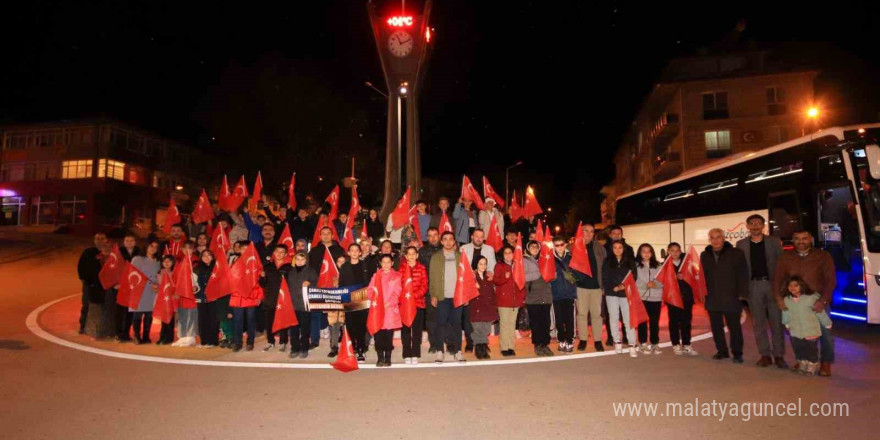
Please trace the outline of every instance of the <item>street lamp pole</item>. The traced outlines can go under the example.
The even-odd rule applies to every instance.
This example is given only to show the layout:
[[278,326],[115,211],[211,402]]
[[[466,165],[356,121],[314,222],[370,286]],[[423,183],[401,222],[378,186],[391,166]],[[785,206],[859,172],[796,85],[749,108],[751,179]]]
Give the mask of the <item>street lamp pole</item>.
[[509,198],[509,173],[510,169],[523,164],[523,161],[518,161],[518,162],[506,168],[505,173],[505,204],[510,203]]

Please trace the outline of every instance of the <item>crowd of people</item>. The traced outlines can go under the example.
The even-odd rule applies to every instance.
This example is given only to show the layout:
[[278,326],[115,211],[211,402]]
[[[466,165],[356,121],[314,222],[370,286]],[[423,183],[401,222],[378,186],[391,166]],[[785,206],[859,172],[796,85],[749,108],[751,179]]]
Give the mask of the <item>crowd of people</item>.
[[[370,345],[375,347],[379,366],[389,366],[394,349],[393,336],[399,330],[404,364],[418,364],[424,339],[428,344],[428,353],[434,362],[465,361],[463,352],[473,352],[477,359],[490,359],[489,335],[496,334],[501,357],[516,356],[516,338],[530,337],[536,356],[555,356],[549,347],[555,333],[558,354],[579,351],[612,349],[632,357],[661,355],[659,324],[662,308],[667,307],[669,336],[674,355],[698,356],[691,343],[692,309],[696,301],[692,286],[681,277],[684,250],[677,242],[667,245],[665,262],[675,266],[682,307],[664,301],[664,285],[658,278],[662,263],[651,244],[640,244],[635,251],[616,224],[598,232],[590,222],[581,226],[590,270],[572,269],[571,241],[560,235],[538,241],[534,216],[512,219],[489,197],[478,211],[471,200],[441,198],[431,210],[426,202],[416,201],[416,221],[396,228],[390,218],[384,223],[376,210],[369,210],[360,223],[360,239],[343,250],[336,238],[345,236],[346,214],[319,227],[321,209],[272,210],[261,202],[253,208],[221,213],[211,222],[176,224],[165,241],[151,236],[142,250],[134,236],[125,236],[119,249],[123,258],[149,277],[137,307],[126,307],[116,304],[117,285],[105,290],[97,278],[111,247],[105,234],[95,234],[94,245],[83,252],[77,268],[83,287],[80,333],[84,332],[89,302],[103,304],[99,337],[140,344],[151,343],[150,329],[161,279],[185,259],[191,259],[194,299],[174,295],[176,323],[163,323],[156,344],[189,347],[225,347],[235,352],[253,350],[257,333],[266,333],[265,351],[289,352],[289,358],[303,359],[326,338],[331,349],[328,356],[337,356],[343,326],[347,329],[358,362],[363,362]],[[766,219],[754,214],[746,220],[750,235],[731,246],[721,229],[712,229],[698,262],[706,283],[705,305],[716,349],[713,359],[743,363],[742,305],[749,307],[761,367],[786,368],[784,329],[788,329],[797,364],[792,369],[805,374],[830,375],[834,354],[834,340],[826,311],[837,279],[830,254],[815,247],[809,231],[794,232],[793,250],[784,251],[780,239],[764,234]],[[367,332],[368,310],[323,312],[311,311],[301,295],[291,295],[298,324],[273,334],[272,330],[282,279],[292,290],[316,284],[326,252],[338,267],[337,287],[382,283],[385,312],[380,331]],[[205,293],[216,263],[210,231],[222,227],[232,244],[225,257],[231,266],[252,243],[263,263],[259,284],[263,293],[256,299],[233,293],[211,301]],[[453,299],[462,254],[471,265],[479,295],[467,304],[456,305]],[[649,319],[633,329],[625,281],[631,273]],[[542,246],[551,241],[556,277],[548,282],[541,272]],[[410,295],[415,296],[416,314],[410,326],[401,321],[401,302]],[[516,248],[521,237],[525,285],[514,282]],[[485,241],[492,227],[505,238],[497,250]],[[290,230],[291,242],[279,242],[283,229]],[[309,246],[317,231],[318,244]]]

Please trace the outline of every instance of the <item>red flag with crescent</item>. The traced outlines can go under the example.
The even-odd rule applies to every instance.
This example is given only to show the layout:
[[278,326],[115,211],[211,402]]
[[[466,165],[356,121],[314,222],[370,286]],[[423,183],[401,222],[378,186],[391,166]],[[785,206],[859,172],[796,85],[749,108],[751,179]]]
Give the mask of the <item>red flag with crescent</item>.
[[439,224],[439,230],[440,234],[447,232],[454,232],[450,221],[447,215],[446,211],[444,211],[441,216]]
[[338,269],[329,250],[325,247],[324,255],[321,263],[321,267],[316,286],[319,288],[329,288],[336,287],[339,274]]
[[314,247],[321,243],[320,234],[321,230],[325,227],[327,227],[330,229],[333,241],[339,242],[338,234],[336,228],[332,225],[330,221],[326,215],[321,215],[316,226],[311,245],[311,247]]
[[335,369],[344,373],[356,370],[359,368],[357,362],[354,352],[352,343],[347,332],[347,328],[343,325],[343,330],[342,339],[339,348],[339,352],[337,356],[336,362],[329,364]]
[[457,270],[457,279],[453,299],[453,303],[454,307],[459,307],[466,304],[475,298],[479,296],[479,292],[471,265],[467,258],[466,254],[462,251]]
[[401,229],[409,220],[409,213],[411,205],[410,201],[411,193],[411,189],[410,186],[399,200],[391,214],[392,229]]
[[290,211],[292,211],[288,213],[289,216],[293,216],[296,214],[295,211],[297,208],[297,203],[295,193],[295,187],[296,173],[294,172],[291,178],[288,188],[288,201],[287,205]]
[[635,328],[640,324],[648,321],[649,318],[645,307],[637,287],[632,271],[630,271],[624,279],[622,284],[625,288],[626,298],[629,306],[630,322],[630,327]]
[[519,289],[523,289],[526,283],[523,257],[522,238],[522,234],[518,232],[516,246],[514,252],[512,271],[513,280]]
[[556,270],[553,252],[552,236],[549,231],[549,228],[541,229],[542,225],[539,219],[537,227],[536,239],[541,245],[539,256],[539,269],[544,280],[548,283],[556,279]]
[[236,211],[241,205],[248,196],[248,192],[246,183],[244,175],[242,175],[239,181],[233,190],[231,194],[227,199],[225,210],[231,212]]
[[126,269],[126,263],[117,245],[113,244],[110,254],[106,258],[102,267],[99,273],[99,279],[104,289],[109,289],[120,283],[121,280]]
[[160,278],[159,289],[157,293],[153,310],[153,316],[165,324],[170,324],[173,320],[174,312],[177,307],[174,300],[174,293],[175,289],[171,274],[167,271],[163,270]]
[[221,183],[220,189],[218,195],[218,207],[222,210],[230,211],[227,207],[229,198],[231,194],[228,185],[227,177],[224,173]]
[[339,185],[336,185],[324,201],[330,205],[329,221],[332,221],[338,219],[338,211],[340,194],[340,190]]
[[487,232],[485,230],[486,238],[485,242],[490,246],[496,251],[499,251],[503,245],[503,239],[499,228],[497,222],[497,215],[493,215]]
[[216,259],[221,254],[225,256],[231,247],[231,245],[226,230],[218,225],[218,226],[214,228],[213,234],[211,238],[209,248]]
[[484,209],[483,201],[479,194],[472,184],[468,177],[465,175],[462,180],[461,196],[459,197],[464,200],[471,200],[480,211]]
[[524,205],[522,209],[522,214],[524,217],[528,217],[537,215],[543,212],[534,194],[534,190],[529,186],[527,188]]
[[[355,220],[361,209],[357,192],[357,187],[356,185],[352,187],[352,193],[351,204],[341,240],[341,245],[343,249],[347,251],[349,246],[355,243],[354,232]],[[362,237],[364,235],[362,230]]]
[[586,247],[582,226],[582,222],[579,222],[576,234],[572,248],[572,255],[570,263],[570,268],[586,275],[592,278],[593,276],[592,268],[589,261],[588,251]]
[[513,193],[512,198],[510,202],[509,213],[512,222],[516,222],[518,220],[523,217],[522,209],[517,200],[516,193],[514,189]]
[[192,259],[190,254],[186,253],[185,257],[182,259],[175,265],[173,273],[174,277],[175,293],[182,298],[195,299],[193,287],[192,273],[193,275]]
[[282,276],[276,307],[274,321],[272,325],[272,332],[276,333],[281,330],[298,325],[298,320],[297,320],[293,305],[290,291],[286,280]]
[[496,205],[500,208],[504,208],[505,204],[505,200],[499,196],[489,182],[488,178],[485,176],[483,176],[483,192],[486,199],[491,198],[496,201]]
[[205,190],[203,189],[198,199],[195,207],[191,215],[191,218],[194,223],[204,223],[212,220],[214,216],[214,212],[211,205]]
[[254,292],[254,287],[258,285],[259,278],[263,269],[261,259],[252,241],[239,258],[234,263],[230,269],[230,278],[232,285],[232,290],[239,296],[243,298],[251,298],[255,294],[259,294],[259,292]]
[[384,323],[385,310],[384,291],[382,283],[382,271],[375,273],[368,288],[368,293],[370,301],[370,306],[367,319],[367,329],[370,334],[374,335],[381,330]]
[[163,231],[166,235],[170,234],[171,227],[176,224],[180,223],[182,219],[178,208],[175,201],[172,197],[167,210],[163,227]]
[[663,292],[662,301],[679,308],[684,308],[680,287],[678,283],[676,270],[671,258],[667,258],[660,270],[656,279],[663,285]]
[[420,223],[418,217],[418,213],[416,204],[410,208],[408,215],[409,217],[409,223],[413,230],[417,238],[421,242],[422,240]]
[[682,275],[682,280],[686,282],[691,286],[693,293],[695,302],[702,303],[707,293],[707,287],[703,269],[699,255],[694,247],[690,246],[686,255],[682,263],[682,268],[680,272]]
[[248,207],[251,211],[255,210],[257,206],[257,202],[261,199],[262,195],[262,191],[263,185],[261,177],[259,170],[256,178],[253,192],[250,198],[248,203]]
[[205,294],[209,302],[211,302],[228,295],[232,294],[232,289],[230,279],[230,271],[228,261],[225,253],[215,254],[215,264],[205,289]]
[[287,253],[283,261],[284,264],[288,264],[291,263],[295,254],[295,244],[293,240],[289,229],[289,225],[285,221],[285,224],[280,235],[277,243],[287,246]]
[[399,307],[402,324],[408,327],[411,327],[417,315],[417,308],[416,299],[413,290],[412,269],[405,261],[401,263],[404,267],[403,280],[403,290],[399,302]]
[[121,279],[116,301],[121,306],[137,309],[145,287],[148,280],[146,275],[130,263],[125,263],[125,271]]

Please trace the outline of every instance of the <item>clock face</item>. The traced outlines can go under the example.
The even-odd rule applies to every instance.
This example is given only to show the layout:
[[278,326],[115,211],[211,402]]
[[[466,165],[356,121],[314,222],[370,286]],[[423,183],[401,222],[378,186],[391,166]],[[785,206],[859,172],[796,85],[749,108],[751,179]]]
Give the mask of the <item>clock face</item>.
[[404,31],[395,31],[389,39],[389,49],[392,54],[397,57],[405,57],[409,55],[413,49],[414,41],[413,37],[408,33]]

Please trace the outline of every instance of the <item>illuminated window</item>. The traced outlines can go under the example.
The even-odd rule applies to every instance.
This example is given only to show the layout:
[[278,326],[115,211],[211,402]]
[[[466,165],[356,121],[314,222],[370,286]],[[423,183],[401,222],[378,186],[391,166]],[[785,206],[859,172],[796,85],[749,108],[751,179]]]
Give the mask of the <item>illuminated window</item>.
[[99,159],[98,177],[101,178],[105,177],[118,180],[125,180],[125,164],[122,162],[106,159]]
[[75,160],[71,161],[64,161],[62,164],[62,178],[67,179],[88,178],[92,177],[92,160]]
[[730,131],[726,130],[722,131],[705,131],[705,142],[708,158],[717,158],[726,156],[731,153]]

